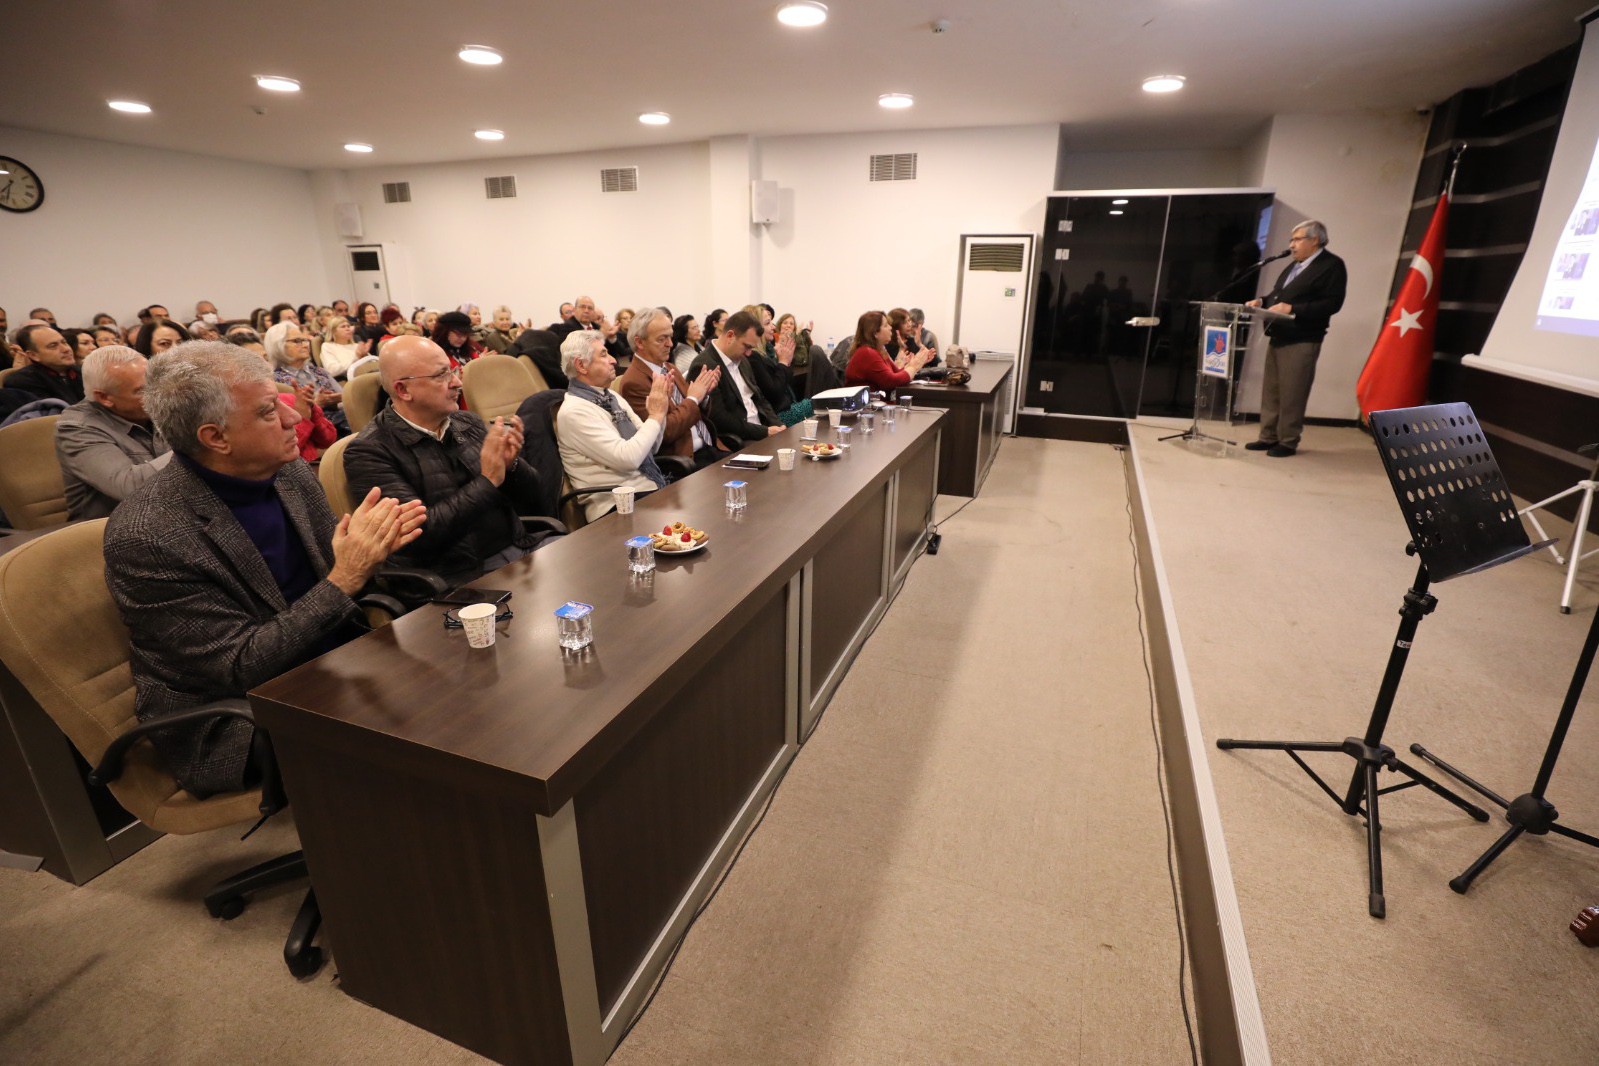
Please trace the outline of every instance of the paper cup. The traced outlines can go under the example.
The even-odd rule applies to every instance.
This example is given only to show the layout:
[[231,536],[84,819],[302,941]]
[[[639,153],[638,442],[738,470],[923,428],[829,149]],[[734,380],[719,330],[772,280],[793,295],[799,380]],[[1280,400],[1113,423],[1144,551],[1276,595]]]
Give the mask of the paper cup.
[[633,513],[635,500],[635,489],[624,486],[611,489],[616,512],[624,515]]
[[819,420],[813,417],[804,420],[802,423],[802,436],[814,439],[817,435],[819,427]]
[[835,429],[840,426],[843,412],[841,408],[829,408],[827,414],[830,426]]
[[497,605],[488,603],[478,603],[463,607],[457,612],[472,648],[486,648],[495,644]]
[[785,471],[794,469],[796,461],[796,450],[791,448],[782,448],[777,451],[779,469]]

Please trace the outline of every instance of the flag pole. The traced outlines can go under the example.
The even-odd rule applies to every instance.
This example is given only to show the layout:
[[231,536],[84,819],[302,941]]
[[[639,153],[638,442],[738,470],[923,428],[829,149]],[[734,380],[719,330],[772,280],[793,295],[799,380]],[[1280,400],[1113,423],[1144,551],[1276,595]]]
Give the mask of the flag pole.
[[1462,156],[1469,146],[1468,142],[1458,142],[1452,150],[1449,173],[1444,188],[1444,195],[1452,200],[1455,181],[1458,169]]

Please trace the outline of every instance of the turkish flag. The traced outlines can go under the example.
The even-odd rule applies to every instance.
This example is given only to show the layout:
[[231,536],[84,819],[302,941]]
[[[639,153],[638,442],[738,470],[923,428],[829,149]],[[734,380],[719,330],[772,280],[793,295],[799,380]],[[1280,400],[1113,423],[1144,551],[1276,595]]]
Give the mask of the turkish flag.
[[1433,354],[1450,193],[1446,189],[1440,196],[1431,221],[1378,338],[1359,377],[1356,389],[1362,420],[1367,421],[1372,411],[1418,406],[1425,403],[1427,380]]

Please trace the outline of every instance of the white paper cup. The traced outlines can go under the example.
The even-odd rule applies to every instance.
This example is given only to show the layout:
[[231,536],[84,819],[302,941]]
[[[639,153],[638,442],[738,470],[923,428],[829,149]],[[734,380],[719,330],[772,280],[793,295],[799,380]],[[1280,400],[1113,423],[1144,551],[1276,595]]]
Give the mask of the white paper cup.
[[495,644],[497,605],[488,603],[478,603],[463,607],[457,612],[472,648],[486,648]]
[[842,409],[836,408],[829,408],[827,413],[830,426],[835,429],[840,426],[842,418]]
[[780,470],[788,471],[795,469],[796,457],[796,450],[791,448],[782,448],[777,450],[778,464]]
[[808,438],[816,438],[819,427],[819,420],[814,417],[803,420],[802,425],[802,435]]
[[624,486],[611,489],[616,512],[624,515],[633,513],[635,501],[635,489]]

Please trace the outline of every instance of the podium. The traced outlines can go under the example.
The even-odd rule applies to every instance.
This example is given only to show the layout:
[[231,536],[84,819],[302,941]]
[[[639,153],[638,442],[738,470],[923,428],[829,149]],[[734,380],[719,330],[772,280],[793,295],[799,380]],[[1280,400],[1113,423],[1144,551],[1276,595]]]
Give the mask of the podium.
[[1190,426],[1180,433],[1162,437],[1161,441],[1179,439],[1190,445],[1193,450],[1215,457],[1230,457],[1236,448],[1236,442],[1227,437],[1233,422],[1234,389],[1242,357],[1241,337],[1247,337],[1247,327],[1257,323],[1292,320],[1294,316],[1242,304],[1211,301],[1190,301],[1201,310],[1195,378],[1194,411]]

